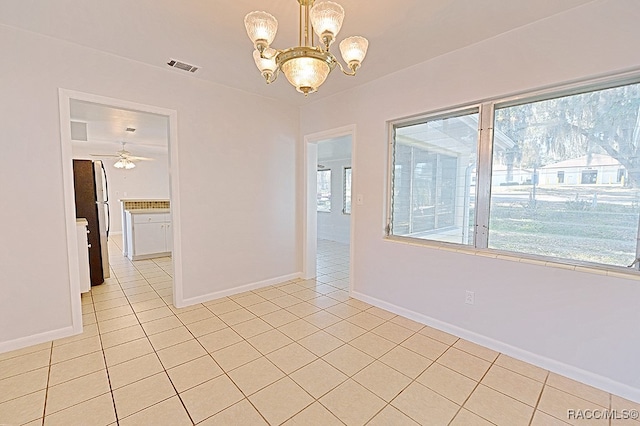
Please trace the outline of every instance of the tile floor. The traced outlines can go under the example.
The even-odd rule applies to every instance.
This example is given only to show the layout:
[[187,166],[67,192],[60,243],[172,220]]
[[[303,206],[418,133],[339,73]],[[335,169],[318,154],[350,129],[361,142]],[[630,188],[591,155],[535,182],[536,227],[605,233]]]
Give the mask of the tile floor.
[[317,280],[296,280],[182,309],[171,306],[171,258],[132,262],[122,257],[115,242],[111,243],[112,278],[82,297],[85,331],[80,335],[0,355],[0,425],[40,425],[280,425],[546,425],[579,424],[640,426],[638,421],[577,421],[567,418],[567,409],[640,409],[640,405],[622,399],[348,297],[348,248],[342,244],[320,241]]

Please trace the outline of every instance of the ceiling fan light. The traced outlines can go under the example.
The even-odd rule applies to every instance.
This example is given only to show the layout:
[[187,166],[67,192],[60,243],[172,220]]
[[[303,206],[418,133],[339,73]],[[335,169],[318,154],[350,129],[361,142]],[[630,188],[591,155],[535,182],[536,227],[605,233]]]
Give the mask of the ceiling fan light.
[[344,9],[339,4],[329,1],[325,1],[323,2],[317,3],[310,9],[310,17],[313,28],[316,33],[323,41],[327,47],[331,44],[339,32],[341,28],[345,14]]
[[259,11],[254,11],[245,16],[244,21],[246,30],[249,37],[258,51],[262,52],[269,47],[275,37],[278,27],[278,23],[275,17],[267,12]]
[[280,66],[287,79],[295,87],[297,91],[306,95],[314,92],[324,83],[331,70],[330,66],[324,61],[320,59],[311,57],[299,57],[288,60]]
[[276,71],[277,66],[275,57],[277,52],[273,49],[269,48],[264,51],[262,55],[258,50],[254,50],[253,55],[254,60],[257,67],[262,73],[268,72],[272,73]]
[[368,41],[366,38],[358,36],[354,36],[344,39],[339,45],[342,56],[344,60],[349,66],[353,70],[357,69],[366,56],[368,45]]

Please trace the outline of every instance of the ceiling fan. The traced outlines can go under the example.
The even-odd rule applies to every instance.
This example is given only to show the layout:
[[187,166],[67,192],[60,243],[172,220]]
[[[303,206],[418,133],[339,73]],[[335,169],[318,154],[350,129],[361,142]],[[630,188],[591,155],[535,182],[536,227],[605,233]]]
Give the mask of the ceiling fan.
[[91,154],[91,156],[98,157],[115,157],[119,159],[114,164],[115,168],[131,169],[135,167],[135,162],[140,161],[149,161],[154,160],[151,158],[135,156],[132,156],[130,152],[125,149],[126,142],[121,142],[123,148],[115,153],[117,154]]

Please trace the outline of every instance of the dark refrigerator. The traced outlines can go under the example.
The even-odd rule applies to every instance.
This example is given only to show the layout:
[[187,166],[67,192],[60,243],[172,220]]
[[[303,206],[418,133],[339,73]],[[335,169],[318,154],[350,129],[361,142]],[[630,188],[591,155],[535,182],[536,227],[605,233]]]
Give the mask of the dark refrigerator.
[[109,228],[109,215],[108,190],[105,170],[102,161],[80,160],[73,160],[75,202],[77,218],[85,218],[88,223],[89,261],[91,286],[103,284],[105,278],[109,277],[108,249],[107,245]]

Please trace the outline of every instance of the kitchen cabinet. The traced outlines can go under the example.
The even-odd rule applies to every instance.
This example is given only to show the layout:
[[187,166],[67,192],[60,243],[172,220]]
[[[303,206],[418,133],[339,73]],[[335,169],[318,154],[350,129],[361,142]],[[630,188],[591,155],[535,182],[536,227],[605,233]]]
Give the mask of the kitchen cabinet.
[[127,232],[129,237],[127,239],[127,257],[132,260],[136,260],[147,259],[157,257],[170,256],[172,249],[172,238],[171,219],[169,213],[146,211],[138,211],[132,210],[127,212]]

